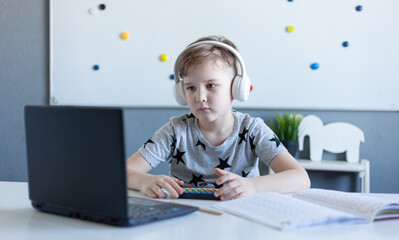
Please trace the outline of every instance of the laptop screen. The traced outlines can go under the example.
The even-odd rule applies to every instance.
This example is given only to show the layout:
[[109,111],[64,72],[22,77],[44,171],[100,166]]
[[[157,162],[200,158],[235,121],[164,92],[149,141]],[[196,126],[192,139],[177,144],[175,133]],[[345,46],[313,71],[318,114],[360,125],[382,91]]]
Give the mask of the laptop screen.
[[118,217],[126,217],[127,211],[127,195],[124,146],[123,115],[122,109],[110,108],[80,107],[52,106],[25,106],[25,119],[28,165],[29,192],[31,201],[37,205],[44,204],[57,207],[88,211],[103,215],[112,215]]

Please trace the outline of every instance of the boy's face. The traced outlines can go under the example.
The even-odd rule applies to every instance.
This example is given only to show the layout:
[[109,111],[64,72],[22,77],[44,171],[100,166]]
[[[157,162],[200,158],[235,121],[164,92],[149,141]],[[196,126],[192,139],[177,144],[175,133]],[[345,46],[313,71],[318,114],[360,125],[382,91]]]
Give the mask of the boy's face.
[[231,91],[231,84],[235,74],[235,68],[219,60],[212,60],[190,68],[183,81],[184,90],[189,107],[191,111],[202,123],[209,122],[213,122],[216,120],[222,120],[227,119],[229,113],[231,116],[232,101],[233,99]]

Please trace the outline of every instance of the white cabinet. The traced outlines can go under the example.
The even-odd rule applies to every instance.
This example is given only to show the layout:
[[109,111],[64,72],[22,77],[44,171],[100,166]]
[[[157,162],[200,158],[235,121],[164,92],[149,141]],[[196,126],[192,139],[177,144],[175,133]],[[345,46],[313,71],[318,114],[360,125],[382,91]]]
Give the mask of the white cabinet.
[[[330,160],[315,161],[303,159],[298,159],[298,162],[307,170],[325,171],[346,172],[353,172],[357,174],[360,179],[360,187],[362,193],[370,193],[370,165],[368,160],[363,159],[358,163],[350,163],[346,161]],[[269,167],[269,173],[273,173],[273,172]]]

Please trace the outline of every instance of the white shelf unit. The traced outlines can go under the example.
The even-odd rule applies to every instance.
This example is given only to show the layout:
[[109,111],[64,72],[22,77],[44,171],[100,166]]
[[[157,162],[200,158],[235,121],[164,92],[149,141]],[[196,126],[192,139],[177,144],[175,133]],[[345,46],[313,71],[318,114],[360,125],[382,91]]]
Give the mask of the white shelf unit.
[[[315,161],[304,159],[298,159],[298,162],[307,170],[325,171],[346,172],[353,172],[357,174],[360,179],[360,187],[362,193],[370,193],[370,165],[368,160],[363,159],[358,163],[350,163],[346,161],[334,160],[329,160]],[[269,167],[269,174],[273,172]]]

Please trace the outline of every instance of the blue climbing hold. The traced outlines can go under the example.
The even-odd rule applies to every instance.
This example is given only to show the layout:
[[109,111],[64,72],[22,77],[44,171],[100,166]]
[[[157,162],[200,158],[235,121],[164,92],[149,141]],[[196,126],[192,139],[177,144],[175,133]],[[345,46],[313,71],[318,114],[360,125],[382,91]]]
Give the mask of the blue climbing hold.
[[317,70],[319,68],[319,64],[317,63],[312,63],[310,67],[311,67],[312,70]]

